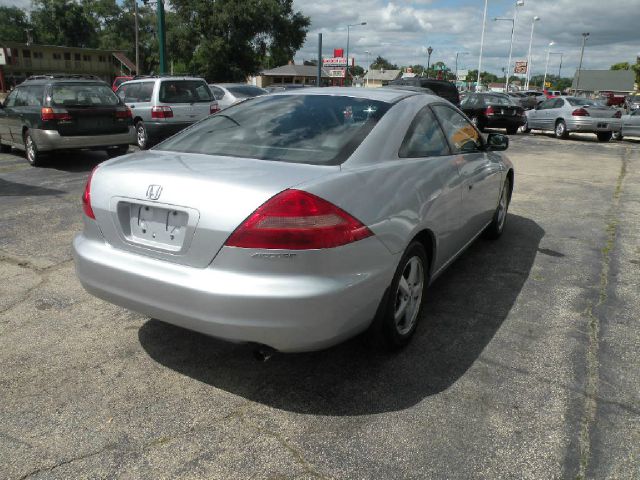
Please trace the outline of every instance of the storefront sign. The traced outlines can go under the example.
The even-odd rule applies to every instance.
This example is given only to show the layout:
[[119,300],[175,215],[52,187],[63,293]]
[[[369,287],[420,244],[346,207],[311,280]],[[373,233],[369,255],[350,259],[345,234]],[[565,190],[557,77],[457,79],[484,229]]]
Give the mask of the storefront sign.
[[[333,57],[331,58],[323,58],[323,66],[326,67],[345,67],[346,69],[347,63],[347,59],[344,57]],[[350,62],[353,67],[354,64],[354,57],[350,58]]]

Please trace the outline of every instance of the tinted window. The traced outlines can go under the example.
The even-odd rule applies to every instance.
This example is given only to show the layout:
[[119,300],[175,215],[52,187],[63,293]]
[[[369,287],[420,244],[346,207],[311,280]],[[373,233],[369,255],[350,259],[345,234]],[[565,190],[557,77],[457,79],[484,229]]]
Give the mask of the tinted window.
[[434,156],[449,155],[450,153],[448,145],[440,127],[431,110],[427,106],[417,114],[404,139],[398,155],[402,158],[410,158]]
[[225,93],[223,90],[215,86],[211,86],[210,84],[210,89],[216,100],[220,100],[224,97]]
[[283,95],[259,97],[233,106],[200,122],[193,127],[171,138],[159,145],[156,149],[172,151],[243,157],[288,162],[326,165],[342,163],[349,157],[390,107],[388,103],[365,99],[334,95]]
[[553,108],[560,108],[564,106],[564,100],[559,98],[555,100]]
[[267,92],[261,88],[247,85],[241,86],[230,86],[226,88],[236,97],[239,98],[246,98],[258,96],[263,95]]
[[6,99],[4,103],[5,107],[11,107],[15,106],[15,103],[17,98],[18,90],[15,90],[9,94]]
[[126,103],[138,101],[138,94],[140,90],[140,85],[141,84],[137,83],[122,85],[118,91],[116,95]]
[[107,85],[101,84],[80,83],[76,84],[72,83],[66,83],[62,84],[52,85],[51,90],[51,104],[54,106],[113,106],[119,103],[118,97],[113,92]]
[[498,95],[483,95],[482,98],[485,105],[513,106],[515,103],[510,97]]
[[139,84],[139,90],[137,94],[138,100],[136,101],[143,102],[150,102],[153,93],[154,87],[154,82],[146,82]]
[[26,87],[26,94],[25,98],[27,106],[42,106],[44,93],[44,85],[34,85]]
[[591,99],[578,97],[567,97],[566,99],[572,107],[573,106],[601,106],[601,103]]
[[539,109],[541,110],[554,108],[555,103],[555,99],[550,99],[541,103]]
[[203,81],[191,80],[169,80],[161,82],[159,100],[164,103],[182,103],[209,102],[213,99],[208,87]]
[[480,151],[482,147],[482,140],[478,132],[466,118],[452,108],[442,105],[435,105],[433,109],[441,124],[454,153],[467,153]]

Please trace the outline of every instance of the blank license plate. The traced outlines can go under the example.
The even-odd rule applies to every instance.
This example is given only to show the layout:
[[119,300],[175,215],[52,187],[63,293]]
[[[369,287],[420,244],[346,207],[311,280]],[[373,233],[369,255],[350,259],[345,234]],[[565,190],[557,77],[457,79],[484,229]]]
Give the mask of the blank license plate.
[[142,243],[168,247],[172,250],[180,249],[184,241],[188,218],[188,214],[183,211],[152,206],[136,204],[130,204],[130,228],[132,240]]
[[607,123],[601,122],[597,124],[597,128],[607,129],[610,126]]

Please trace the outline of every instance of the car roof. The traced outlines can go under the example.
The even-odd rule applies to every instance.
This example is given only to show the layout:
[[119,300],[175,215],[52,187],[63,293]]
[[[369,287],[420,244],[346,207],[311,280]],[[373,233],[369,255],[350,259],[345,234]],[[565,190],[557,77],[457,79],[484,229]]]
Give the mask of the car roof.
[[202,81],[206,83],[202,77],[184,76],[140,76],[142,77],[134,78],[123,83],[120,85],[125,85],[125,84],[142,82],[149,81],[154,81],[158,80],[162,81],[169,80],[173,81],[176,80],[195,80]]
[[357,98],[361,98],[390,103],[394,103],[404,98],[417,95],[425,95],[433,97],[433,99],[441,100],[441,98],[433,95],[429,95],[412,91],[395,89],[390,86],[387,88],[370,88],[348,87],[326,87],[322,88],[314,87],[310,88],[292,89],[280,92],[275,92],[271,95],[324,95],[345,96]]
[[73,83],[102,84],[107,85],[107,83],[100,79],[92,79],[70,78],[50,78],[46,79],[34,79],[30,80],[28,79],[23,82],[17,86],[40,85],[58,84],[67,83]]

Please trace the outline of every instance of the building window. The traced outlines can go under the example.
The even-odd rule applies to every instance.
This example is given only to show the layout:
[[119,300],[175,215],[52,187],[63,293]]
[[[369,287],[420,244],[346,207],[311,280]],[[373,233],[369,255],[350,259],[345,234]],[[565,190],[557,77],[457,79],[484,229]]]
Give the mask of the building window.
[[81,54],[77,53],[75,53],[74,56],[74,60],[76,61],[80,61],[81,59]]
[[101,62],[105,62],[105,57],[101,55],[98,56],[98,61]]
[[31,51],[29,50],[23,50],[23,58],[31,58]]
[[60,53],[53,53],[52,55],[54,60],[62,60],[62,57]]
[[36,59],[43,59],[43,52],[33,52],[33,58]]
[[83,61],[88,62],[92,61],[91,60],[91,56],[89,55],[83,55]]
[[64,59],[66,60],[70,60],[71,58],[71,54],[69,52],[65,52],[64,55]]

